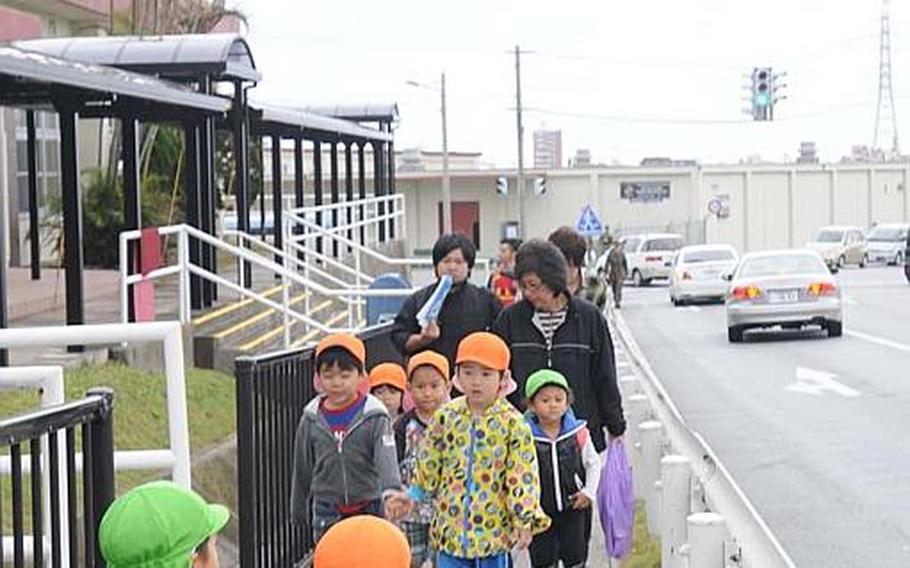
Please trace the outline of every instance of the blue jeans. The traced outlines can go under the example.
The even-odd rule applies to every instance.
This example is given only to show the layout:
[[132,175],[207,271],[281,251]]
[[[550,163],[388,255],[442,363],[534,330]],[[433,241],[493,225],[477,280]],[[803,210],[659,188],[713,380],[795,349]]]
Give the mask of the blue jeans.
[[317,500],[313,500],[312,513],[312,521],[313,543],[317,543],[326,531],[339,521],[352,516],[367,514],[379,517],[383,517],[383,501],[380,499],[369,501],[361,510],[354,513],[344,513],[340,512],[335,504]]
[[437,556],[436,568],[510,568],[512,565],[511,558],[508,553],[502,553],[486,557],[473,559],[456,557],[440,551]]

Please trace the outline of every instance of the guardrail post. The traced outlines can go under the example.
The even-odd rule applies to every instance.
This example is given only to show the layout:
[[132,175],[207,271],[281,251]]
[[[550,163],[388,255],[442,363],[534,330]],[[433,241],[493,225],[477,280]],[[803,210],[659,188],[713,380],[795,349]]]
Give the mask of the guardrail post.
[[644,421],[638,427],[641,440],[640,445],[641,485],[645,499],[648,529],[651,534],[657,537],[660,535],[658,518],[659,512],[659,492],[655,490],[655,485],[658,481],[659,469],[659,463],[662,451],[662,423],[655,421]]
[[631,373],[626,373],[619,377],[618,384],[621,396],[624,400],[636,394],[640,394],[642,391],[640,383],[637,376]]
[[660,524],[661,544],[661,568],[686,568],[685,558],[678,555],[680,547],[686,543],[686,519],[690,512],[690,507],[689,503],[690,495],[691,471],[689,459],[680,455],[669,455],[662,458],[660,464],[661,486],[662,491]]
[[724,547],[724,541],[726,537],[726,531],[725,520],[723,516],[715,513],[706,512],[691,514],[687,519],[688,544],[684,547],[683,551],[688,557],[688,566],[702,568],[725,568]]
[[[650,418],[650,409],[648,400],[646,395],[640,394],[633,394],[624,401],[624,407],[628,428],[627,426],[626,436],[628,440],[628,447],[633,449],[629,455],[633,472],[636,477],[640,477],[640,470],[641,466],[640,459],[640,439],[639,425]],[[636,485],[641,487],[640,483],[640,479],[636,479]]]
[[[114,394],[113,389],[102,387],[89,389],[86,396],[99,396],[105,399],[105,404],[98,417],[91,425],[91,439],[93,495],[92,513],[94,526],[97,534],[97,528],[105,512],[115,497],[113,414]],[[95,566],[106,566],[96,542],[95,555]]]

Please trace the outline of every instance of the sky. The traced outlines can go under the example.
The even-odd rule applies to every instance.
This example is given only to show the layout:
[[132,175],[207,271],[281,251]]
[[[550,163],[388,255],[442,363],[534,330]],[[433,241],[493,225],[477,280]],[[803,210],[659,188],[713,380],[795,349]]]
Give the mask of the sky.
[[[837,161],[856,144],[872,145],[878,93],[881,2],[874,0],[768,0],[748,3],[740,0],[605,0],[594,1],[428,0],[365,1],[235,0],[231,5],[248,15],[248,39],[264,81],[252,91],[252,98],[290,105],[378,102],[397,102],[400,114],[395,148],[442,149],[438,77],[446,72],[449,151],[482,151],[484,162],[512,168],[517,162],[514,46],[520,45],[525,163],[532,163],[532,131],[544,125],[562,130],[564,162],[579,148],[590,149],[594,162],[636,164],[644,157],[663,156],[709,163],[735,163],[752,154],[774,162],[796,158],[801,141],[815,141],[822,161]],[[891,5],[893,87],[897,126],[906,150],[910,150],[910,5]],[[755,66],[772,66],[775,72],[786,72],[786,99],[777,104],[774,122],[754,122],[744,112],[748,75]],[[408,81],[424,83],[425,89],[407,85]]]

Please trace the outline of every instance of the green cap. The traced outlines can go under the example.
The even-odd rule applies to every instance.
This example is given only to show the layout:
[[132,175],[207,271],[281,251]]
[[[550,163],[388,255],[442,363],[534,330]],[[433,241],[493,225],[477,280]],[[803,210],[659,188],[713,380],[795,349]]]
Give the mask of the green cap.
[[207,503],[196,493],[169,481],[158,481],[136,487],[113,502],[104,515],[100,524],[98,538],[102,554],[110,568],[189,568],[194,550],[207,539],[221,530],[228,522],[230,514],[225,506]]
[[564,375],[557,371],[552,369],[541,369],[531,374],[527,379],[525,385],[525,394],[527,399],[531,399],[542,387],[550,385],[560,387],[570,393],[570,387]]

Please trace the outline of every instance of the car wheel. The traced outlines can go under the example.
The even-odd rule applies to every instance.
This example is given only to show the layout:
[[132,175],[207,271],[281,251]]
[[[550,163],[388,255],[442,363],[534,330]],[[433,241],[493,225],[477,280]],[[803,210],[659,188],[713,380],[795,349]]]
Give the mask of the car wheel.
[[638,269],[634,269],[632,273],[632,282],[635,287],[641,287],[643,284],[643,282],[640,271]]
[[842,255],[838,258],[837,262],[837,266],[838,268],[842,268],[844,267],[846,263],[846,259],[844,255]]
[[728,326],[728,341],[731,343],[739,343],[743,341],[743,329],[739,326]]
[[903,264],[903,254],[902,252],[898,252],[895,257],[893,264],[898,266],[902,264]]
[[842,326],[842,322],[834,320],[828,320],[825,326],[829,337],[838,337],[842,336],[843,330]]
[[683,305],[683,301],[674,297],[671,297],[671,300],[673,304],[675,307],[679,307]]
[[869,260],[868,255],[864,254],[860,261],[859,266],[860,268],[864,268],[868,262]]

